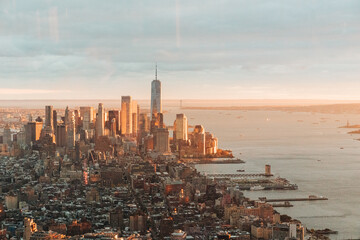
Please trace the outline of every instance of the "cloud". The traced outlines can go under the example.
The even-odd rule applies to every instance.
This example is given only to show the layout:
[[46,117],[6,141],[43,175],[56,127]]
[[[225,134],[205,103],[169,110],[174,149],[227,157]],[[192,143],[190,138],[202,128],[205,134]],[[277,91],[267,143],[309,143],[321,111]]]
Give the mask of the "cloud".
[[179,15],[180,9],[179,0],[176,0],[176,45],[179,49],[180,45],[180,19]]
[[[360,0],[346,1],[324,0],[308,3],[300,0],[290,1],[279,0],[269,1],[218,0],[201,1],[179,0],[174,1],[162,0],[154,0],[150,4],[144,1],[110,0],[101,2],[94,0],[61,1],[47,0],[35,0],[13,5],[11,1],[0,1],[0,82],[4,89],[33,89],[39,86],[48,90],[66,87],[77,93],[77,97],[117,97],[122,94],[134,93],[134,98],[144,98],[144,93],[148,94],[149,88],[148,82],[153,79],[153,64],[156,60],[159,64],[159,77],[163,80],[164,96],[181,98],[238,97],[239,95],[256,96],[261,93],[253,90],[272,85],[276,89],[292,89],[301,88],[302,84],[318,83],[315,91],[324,91],[328,85],[340,80],[347,84],[353,83],[360,74],[360,45],[360,16],[357,12],[360,8]],[[243,86],[241,94],[214,91],[210,92],[203,88],[204,83],[232,86]],[[263,89],[265,95],[272,90]]]
[[60,41],[59,40],[59,36],[58,19],[58,14],[57,7],[53,7],[49,9],[49,14],[48,18],[49,22],[49,27],[50,37],[56,42]]
[[63,90],[45,89],[28,89],[4,88],[0,88],[0,94],[5,95],[23,95],[23,94],[27,95],[40,94],[59,93],[69,93],[72,91],[68,90]]

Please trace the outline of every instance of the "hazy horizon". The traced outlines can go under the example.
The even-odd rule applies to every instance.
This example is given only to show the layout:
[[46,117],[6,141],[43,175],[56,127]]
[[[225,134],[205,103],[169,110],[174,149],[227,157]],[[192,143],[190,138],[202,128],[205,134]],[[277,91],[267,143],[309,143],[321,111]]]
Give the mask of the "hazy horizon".
[[318,1],[314,2],[292,1],[244,1],[234,0],[197,2],[156,0],[149,4],[139,1],[54,1],[41,0],[16,2],[12,0],[0,1],[0,83],[0,93],[4,99],[33,98],[88,98],[93,95],[99,98],[112,98],[123,95],[130,95],[136,98],[150,98],[150,83],[155,77],[155,63],[158,62],[158,77],[163,83],[163,98],[211,99],[215,97],[220,99],[229,98],[334,99],[357,100],[360,87],[360,73],[358,47],[360,23],[360,1]]
[[[172,98],[164,99],[163,97],[162,101],[217,101],[226,102],[247,101],[252,102],[273,101],[271,102],[277,101],[282,102],[280,101],[303,102],[337,102],[356,103],[360,102],[360,99],[349,100],[343,99],[309,99],[303,98],[305,99],[297,98],[236,98],[232,99],[220,98],[182,98],[178,98],[170,99]],[[96,100],[115,101],[120,100],[121,102],[121,97],[117,98],[46,98],[42,99],[32,98],[4,99],[0,99],[0,101],[48,101],[46,100],[53,101],[71,100],[78,101],[98,101]],[[133,98],[133,100],[140,101],[150,101],[150,99],[143,99]],[[128,94],[123,96],[129,96]]]
[[[360,100],[356,101],[344,100],[320,100],[298,99],[231,99],[233,100],[225,99],[163,99],[163,106],[165,111],[169,108],[182,106],[184,108],[197,108],[198,110],[205,109],[217,108],[217,110],[233,108],[235,109],[239,108],[254,107],[262,107],[266,108],[271,107],[286,107],[327,106],[338,105],[342,106],[345,105],[360,104]],[[82,106],[92,106],[96,108],[99,102],[103,103],[106,109],[118,109],[121,105],[121,98],[116,99],[40,99],[8,100],[0,100],[0,108],[7,108],[42,109],[47,105],[53,105],[54,108],[61,109],[66,107],[75,108]],[[142,109],[145,110],[150,108],[150,99],[135,99]],[[352,110],[357,111],[357,107]],[[350,110],[348,106],[347,111]],[[350,108],[354,108],[351,105]]]

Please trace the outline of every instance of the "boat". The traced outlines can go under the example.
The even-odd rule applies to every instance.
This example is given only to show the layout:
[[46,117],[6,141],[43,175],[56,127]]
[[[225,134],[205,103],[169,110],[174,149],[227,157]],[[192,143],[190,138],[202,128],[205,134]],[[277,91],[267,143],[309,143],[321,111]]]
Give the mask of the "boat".
[[319,197],[315,195],[309,195],[309,199],[327,199],[325,197],[321,196]]
[[284,190],[297,190],[298,188],[299,187],[295,184],[286,184],[281,188]]
[[293,207],[292,203],[291,205],[289,201],[285,201],[284,203],[275,203],[271,205],[274,207]]
[[320,234],[327,235],[334,234],[338,234],[338,231],[336,231],[326,228],[327,229],[320,230],[316,230],[315,233]]
[[250,187],[250,190],[253,191],[258,191],[263,190],[266,188],[260,185],[257,185],[255,186]]
[[243,169],[238,169],[237,172],[245,172],[245,170]]

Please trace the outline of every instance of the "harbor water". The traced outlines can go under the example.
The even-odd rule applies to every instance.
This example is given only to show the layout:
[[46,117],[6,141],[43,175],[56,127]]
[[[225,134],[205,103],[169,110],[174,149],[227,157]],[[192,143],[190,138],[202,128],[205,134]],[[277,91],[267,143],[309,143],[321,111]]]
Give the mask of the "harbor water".
[[259,197],[276,198],[283,198],[306,197],[312,195],[328,197],[329,201],[293,202],[294,207],[276,209],[282,214],[286,214],[301,221],[307,228],[321,229],[328,228],[339,231],[339,234],[329,236],[333,239],[348,239],[360,237],[360,208],[358,208],[360,193],[359,187],[360,183],[360,141],[355,140],[359,135],[350,135],[346,133],[354,129],[338,128],[347,123],[360,123],[360,116],[353,114],[332,114],[310,113],[276,111],[198,110],[187,110],[176,108],[168,108],[164,118],[168,121],[175,118],[175,114],[181,112],[186,114],[190,125],[203,124],[206,131],[212,132],[219,140],[219,148],[233,150],[235,156],[245,160],[246,164],[206,164],[196,165],[199,171],[209,173],[236,173],[236,169],[245,169],[246,173],[255,173],[264,172],[264,164],[271,164],[273,175],[284,177],[299,186],[299,190],[291,191],[245,191],[245,196],[255,199]]

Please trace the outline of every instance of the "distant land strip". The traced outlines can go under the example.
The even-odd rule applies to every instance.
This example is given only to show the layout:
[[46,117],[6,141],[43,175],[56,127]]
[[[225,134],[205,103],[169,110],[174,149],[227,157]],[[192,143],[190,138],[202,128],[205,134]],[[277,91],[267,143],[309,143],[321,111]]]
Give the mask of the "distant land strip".
[[298,105],[280,106],[273,105],[275,106],[222,106],[207,107],[201,106],[185,106],[181,109],[188,110],[242,110],[246,111],[255,110],[279,111],[296,112],[311,112],[315,113],[336,114],[360,114],[360,103],[354,103],[352,104],[340,104],[318,105],[312,105],[302,106]]

